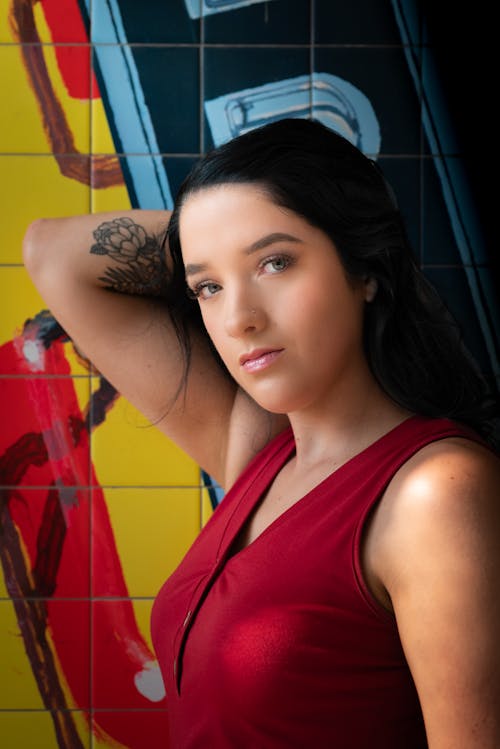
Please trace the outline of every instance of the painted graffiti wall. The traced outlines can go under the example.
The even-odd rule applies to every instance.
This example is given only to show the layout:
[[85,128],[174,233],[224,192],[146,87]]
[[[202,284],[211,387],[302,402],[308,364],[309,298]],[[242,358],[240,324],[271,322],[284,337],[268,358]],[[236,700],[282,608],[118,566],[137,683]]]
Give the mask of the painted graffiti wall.
[[168,705],[150,641],[149,618],[154,596],[223,497],[219,487],[121,397],[72,343],[35,290],[21,262],[22,236],[35,218],[131,208],[170,208],[178,186],[198,157],[210,147],[261,124],[286,116],[315,117],[351,140],[385,169],[406,218],[416,257],[461,323],[468,343],[488,379],[498,383],[498,328],[491,256],[463,140],[441,82],[435,46],[421,3],[399,0],[148,0],[0,0],[0,153],[2,240],[0,247],[0,742],[1,749],[167,748]]

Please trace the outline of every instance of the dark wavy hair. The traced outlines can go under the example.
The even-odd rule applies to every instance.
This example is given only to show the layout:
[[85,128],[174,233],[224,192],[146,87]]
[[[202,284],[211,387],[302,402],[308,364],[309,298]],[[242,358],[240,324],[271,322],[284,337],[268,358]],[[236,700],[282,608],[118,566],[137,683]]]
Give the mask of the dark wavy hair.
[[335,245],[347,276],[350,280],[372,278],[378,281],[378,291],[372,303],[366,305],[364,337],[365,352],[372,372],[381,387],[394,401],[412,412],[431,417],[448,417],[471,427],[493,444],[497,441],[496,426],[497,402],[463,342],[460,329],[442,300],[417,265],[392,190],[378,165],[363,154],[346,139],[315,120],[292,118],[277,121],[248,132],[212,150],[197,163],[182,184],[177,196],[167,233],[172,269],[168,304],[185,357],[186,374],[190,363],[189,329],[194,325],[204,330],[198,303],[188,298],[179,234],[179,217],[187,196],[204,189],[223,184],[251,184],[260,186],[273,202],[294,212],[327,234]]

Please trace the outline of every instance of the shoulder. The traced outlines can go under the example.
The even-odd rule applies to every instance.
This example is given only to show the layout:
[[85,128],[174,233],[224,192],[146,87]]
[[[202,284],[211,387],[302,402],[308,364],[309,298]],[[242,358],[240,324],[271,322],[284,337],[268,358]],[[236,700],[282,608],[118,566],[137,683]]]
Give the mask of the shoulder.
[[372,558],[378,577],[394,611],[402,644],[420,697],[431,745],[481,747],[499,746],[500,724],[497,705],[500,694],[500,652],[498,648],[498,634],[500,623],[500,460],[491,450],[468,439],[450,438],[428,445],[411,458],[396,474],[380,505],[380,513],[376,519]]
[[450,564],[472,574],[480,574],[480,566],[493,558],[498,565],[500,544],[500,459],[494,452],[480,443],[465,438],[451,437],[431,443],[420,450],[400,468],[393,478],[373,516],[366,542],[366,560],[368,575],[384,603],[392,606],[398,594],[425,579],[429,585],[438,584],[441,573]]
[[419,450],[396,474],[386,492],[385,501],[397,514],[402,513],[408,518],[425,524],[431,519],[438,523],[440,518],[448,522],[455,518],[458,522],[461,518],[469,520],[471,511],[476,514],[481,510],[485,512],[498,511],[500,504],[500,459],[492,450],[480,443],[466,438],[453,437],[434,442]]
[[387,513],[387,524],[385,540],[387,553],[398,559],[402,545],[414,555],[425,554],[431,544],[436,544],[436,553],[441,548],[444,554],[448,540],[452,549],[458,549],[454,541],[460,533],[463,542],[467,541],[483,545],[492,533],[500,534],[500,459],[492,450],[477,442],[463,438],[449,438],[431,443],[417,452],[396,474],[388,488],[383,500],[383,512]]

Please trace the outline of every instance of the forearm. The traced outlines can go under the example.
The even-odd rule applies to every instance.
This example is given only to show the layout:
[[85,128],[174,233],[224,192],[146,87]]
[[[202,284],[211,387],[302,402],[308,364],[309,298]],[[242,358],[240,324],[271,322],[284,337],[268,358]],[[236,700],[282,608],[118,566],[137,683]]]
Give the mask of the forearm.
[[168,264],[163,241],[170,215],[168,211],[129,210],[51,219],[42,219],[34,222],[28,227],[23,244],[23,258],[28,271],[43,295],[57,286],[57,279],[64,281],[77,280],[81,288],[92,286],[128,294],[158,296],[164,290],[168,272]]

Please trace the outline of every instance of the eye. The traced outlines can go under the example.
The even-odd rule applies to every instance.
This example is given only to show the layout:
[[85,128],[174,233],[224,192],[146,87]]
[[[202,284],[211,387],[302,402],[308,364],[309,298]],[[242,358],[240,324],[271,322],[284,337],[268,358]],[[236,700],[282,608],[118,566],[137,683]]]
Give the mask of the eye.
[[291,264],[292,260],[289,256],[283,255],[277,255],[266,259],[262,262],[262,267],[266,273],[274,274],[279,273],[283,271]]
[[187,292],[188,296],[192,299],[207,299],[213,296],[221,289],[220,285],[214,282],[208,281],[204,281],[196,284],[194,288],[188,287]]

